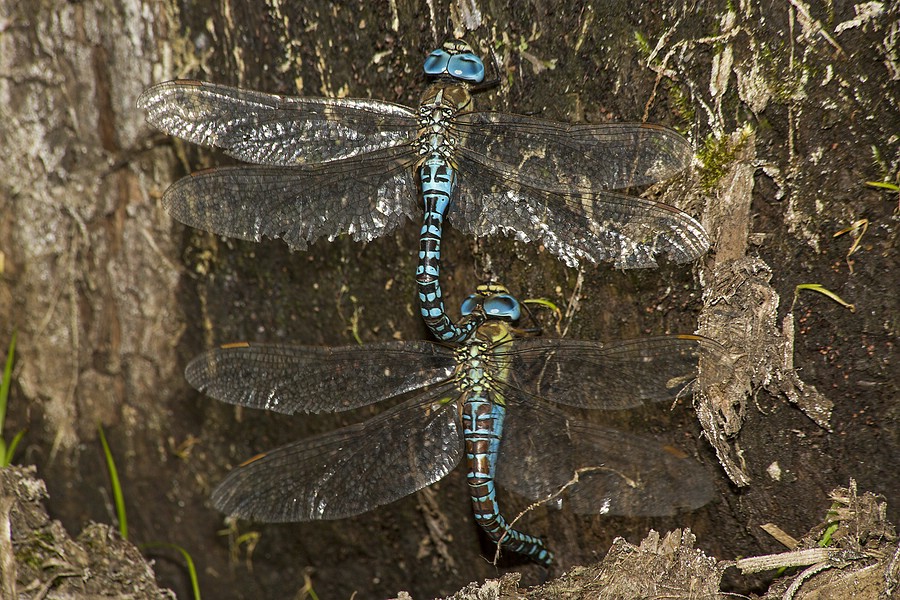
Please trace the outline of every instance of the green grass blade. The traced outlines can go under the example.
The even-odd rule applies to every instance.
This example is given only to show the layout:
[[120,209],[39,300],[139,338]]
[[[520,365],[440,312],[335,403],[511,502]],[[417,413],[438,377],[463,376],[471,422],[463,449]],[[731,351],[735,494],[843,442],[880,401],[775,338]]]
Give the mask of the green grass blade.
[[524,300],[524,303],[542,306],[549,309],[555,313],[561,314],[561,311],[559,307],[549,299],[541,298],[536,298],[532,299],[528,299]]
[[839,526],[839,523],[833,523],[829,525],[823,534],[823,537],[819,540],[818,545],[821,547],[826,547],[831,545],[832,540],[832,536]]
[[101,442],[106,459],[114,497],[119,525],[120,533],[123,539],[128,539],[128,532],[126,512],[124,498],[114,459],[104,433],[102,426],[98,424],[99,437]]
[[13,331],[12,337],[10,343],[2,379],[0,382],[0,436],[4,428],[8,396],[11,384],[12,369],[16,344],[17,332]]
[[887,182],[875,181],[865,181],[866,185],[873,187],[884,189],[891,191],[900,191],[900,187],[896,184],[891,183]]
[[794,302],[795,302],[801,290],[813,291],[822,294],[855,313],[856,309],[855,305],[845,301],[835,293],[818,283],[807,283],[805,284],[799,284],[795,287]]
[[191,582],[194,600],[201,600],[201,594],[196,569],[190,553],[185,549],[179,545],[170,543],[150,542],[141,546],[145,548],[158,547],[165,547],[174,549],[180,552],[185,560]]
[[12,462],[12,459],[16,448],[24,436],[27,430],[23,429],[18,432],[7,448],[4,441],[0,439],[0,447],[3,451],[3,455],[0,458],[3,467],[9,466]]
[[309,573],[304,573],[304,587],[300,591],[302,595],[299,597],[304,598],[308,597],[312,600],[320,600],[313,588],[312,581]]

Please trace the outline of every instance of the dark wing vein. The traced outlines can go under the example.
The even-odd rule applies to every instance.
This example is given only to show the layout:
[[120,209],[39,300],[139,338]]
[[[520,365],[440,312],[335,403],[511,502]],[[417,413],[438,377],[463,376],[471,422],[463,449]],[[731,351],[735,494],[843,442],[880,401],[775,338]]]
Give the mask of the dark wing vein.
[[413,218],[416,214],[416,188],[410,168],[416,157],[412,146],[400,146],[336,162],[292,167],[266,166],[238,166],[201,171],[177,181],[164,193],[163,204],[173,217],[185,224],[221,235],[258,241],[264,236],[282,239],[295,249],[303,249],[320,237],[331,239],[348,232],[356,241],[368,241],[392,231],[405,217]]
[[146,110],[148,123],[166,133],[177,136],[194,143],[221,148],[228,154],[246,162],[271,165],[293,165],[340,160],[411,141],[416,132],[415,113],[410,109],[399,105],[373,100],[288,97],[191,80],[176,80],[155,85],[144,92],[138,100],[138,106]]
[[185,377],[192,386],[218,400],[232,404],[290,414],[346,411],[374,403],[448,380],[453,374],[455,362],[452,350],[427,342],[394,341],[367,345],[334,348],[268,344],[232,344],[204,352],[191,361],[186,368]]
[[478,236],[492,235],[500,231],[523,241],[539,241],[570,266],[576,266],[583,260],[594,263],[611,261],[619,268],[644,268],[656,266],[656,255],[663,255],[675,263],[691,262],[708,249],[710,240],[702,226],[683,211],[662,203],[608,191],[552,191],[531,187],[521,182],[517,174],[498,171],[480,155],[461,149],[456,158],[461,174],[458,198],[450,208],[449,218],[461,231]]
[[618,190],[634,186],[642,186],[667,179],[690,165],[692,150],[689,142],[675,131],[658,125],[633,123],[614,123],[594,125],[560,123],[526,116],[491,112],[473,112],[459,115],[455,123],[460,135],[461,145],[466,153],[482,157],[478,162],[497,173],[502,180],[516,179],[524,186],[553,192]]
[[732,362],[723,346],[710,339],[694,335],[647,337],[607,343],[561,339],[520,339],[511,344],[509,353],[500,352],[500,357],[512,359],[510,383],[532,397],[581,408],[608,410],[628,409],[651,403],[671,401],[691,391],[698,376],[698,369],[702,360],[705,385],[728,381],[733,370]]
[[709,478],[700,465],[690,459],[677,457],[654,440],[569,418],[559,410],[533,402],[513,388],[504,392],[508,402],[508,411],[497,465],[497,479],[500,484],[532,500],[561,504],[577,513],[646,516],[670,515],[678,511],[698,508],[712,499],[714,490]]
[[403,403],[367,421],[277,448],[234,469],[212,493],[213,504],[223,512],[243,518],[266,522],[288,522],[343,518],[359,514],[405,496],[441,479],[458,464],[463,451],[462,436],[456,402],[440,403],[443,398],[456,399],[458,393],[452,385],[447,384]]

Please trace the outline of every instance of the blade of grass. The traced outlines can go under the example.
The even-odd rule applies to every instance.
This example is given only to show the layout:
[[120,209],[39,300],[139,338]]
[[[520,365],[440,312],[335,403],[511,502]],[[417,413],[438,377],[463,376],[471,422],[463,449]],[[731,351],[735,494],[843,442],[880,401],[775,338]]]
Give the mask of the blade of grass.
[[792,309],[799,295],[799,292],[804,290],[817,292],[831,299],[841,305],[847,308],[852,312],[855,312],[856,308],[854,304],[849,303],[845,301],[836,294],[822,285],[817,283],[809,283],[805,284],[799,284],[795,287],[794,300],[792,304]]
[[17,332],[13,331],[2,377],[0,380],[0,467],[5,467],[11,464],[14,453],[17,446],[25,433],[25,429],[18,432],[8,446],[3,436],[3,432],[8,404],[8,398],[11,385],[12,371],[14,360],[17,336]]
[[320,600],[313,588],[312,581],[309,573],[304,573],[304,587],[300,590],[301,598],[309,597],[312,600]]
[[833,523],[827,527],[818,543],[819,547],[825,547],[830,546],[832,540],[832,536],[839,526],[839,523]]
[[523,301],[524,303],[542,306],[549,309],[558,315],[560,315],[561,311],[559,307],[549,299],[541,298],[537,298],[533,299],[527,299]]
[[873,187],[884,189],[891,191],[900,191],[900,186],[892,183],[879,181],[865,181],[866,185]]
[[171,543],[155,542],[142,544],[142,548],[161,547],[172,548],[181,553],[185,561],[191,582],[194,600],[201,600],[201,594],[196,569],[190,553],[186,549],[179,545]]
[[114,497],[120,533],[123,539],[128,539],[128,532],[126,512],[124,498],[114,459],[103,430],[102,425],[98,424],[99,437],[101,442],[106,459],[112,488]]
[[14,330],[10,343],[2,379],[0,382],[0,434],[2,434],[5,421],[7,406],[7,401],[11,383],[12,365],[13,367],[15,348],[16,344],[17,332]]
[[[4,449],[4,454],[0,458],[3,467],[10,465],[16,448],[24,436],[27,430],[23,429],[18,432],[8,447]],[[1,446],[6,446],[5,441],[0,438]]]

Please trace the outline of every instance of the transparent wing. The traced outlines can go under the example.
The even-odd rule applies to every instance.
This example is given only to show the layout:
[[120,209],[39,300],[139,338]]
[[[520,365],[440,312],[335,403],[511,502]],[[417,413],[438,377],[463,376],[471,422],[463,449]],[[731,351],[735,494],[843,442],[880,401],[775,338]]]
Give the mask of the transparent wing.
[[138,99],[138,107],[146,110],[148,123],[166,133],[194,143],[221,148],[228,154],[246,162],[271,165],[293,165],[345,159],[410,141],[416,134],[415,113],[409,108],[385,102],[369,100],[288,97],[191,80],[176,80],[155,85],[144,92]]
[[525,116],[491,112],[472,112],[458,115],[456,122],[464,152],[482,168],[493,171],[501,180],[518,182],[527,187],[557,192],[578,189],[585,191],[615,190],[649,184],[667,179],[687,167],[691,162],[692,150],[688,141],[675,131],[658,125],[633,123],[616,123],[593,125],[559,123]]
[[733,372],[732,362],[723,346],[708,338],[694,335],[647,337],[607,343],[561,339],[518,339],[511,345],[509,353],[499,352],[500,356],[512,360],[509,383],[531,397],[580,408],[610,410],[626,409],[657,402],[671,401],[689,392],[697,380],[701,363],[704,373],[704,385],[727,381]]
[[439,402],[445,398],[455,399],[458,393],[450,384],[407,401],[367,421],[281,447],[254,458],[233,470],[212,493],[214,506],[224,513],[262,522],[288,522],[343,518],[362,513],[405,496],[441,479],[458,464],[463,451],[462,434],[456,402]]
[[478,236],[487,236],[501,232],[526,242],[538,241],[572,267],[582,262],[613,262],[617,268],[645,268],[657,266],[656,256],[663,255],[677,264],[693,261],[709,248],[709,239],[701,224],[681,210],[665,204],[609,191],[588,191],[560,186],[553,190],[527,185],[528,175],[500,169],[464,148],[456,156],[461,175],[458,198],[450,207],[449,218],[460,231]]
[[454,373],[455,362],[452,350],[427,342],[410,342],[396,341],[368,345],[331,348],[287,345],[242,343],[230,344],[202,353],[191,361],[186,368],[185,377],[193,387],[220,401],[253,408],[271,410],[287,414],[331,412],[351,410],[448,380]]
[[401,146],[335,162],[291,167],[267,166],[241,166],[212,169],[193,174],[174,183],[164,194],[163,204],[174,218],[185,224],[221,235],[257,241],[263,236],[282,239],[294,249],[303,249],[320,237],[332,238],[348,232],[356,241],[368,241],[392,231],[405,217],[412,218],[417,214],[415,185],[410,168],[416,157],[411,146]]
[[553,407],[537,404],[512,389],[506,393],[508,408],[497,467],[497,479],[500,484],[530,499],[564,505],[577,513],[646,516],[662,516],[700,507],[713,499],[714,491],[709,477],[698,463],[675,455],[653,440],[572,419]]

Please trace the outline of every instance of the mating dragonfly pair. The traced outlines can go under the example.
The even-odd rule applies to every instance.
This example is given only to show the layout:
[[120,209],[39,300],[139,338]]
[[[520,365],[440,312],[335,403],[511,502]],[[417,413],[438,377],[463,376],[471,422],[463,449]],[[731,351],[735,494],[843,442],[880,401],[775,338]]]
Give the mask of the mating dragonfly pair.
[[548,566],[552,557],[540,539],[511,528],[498,509],[493,480],[538,501],[565,499],[579,512],[645,515],[696,507],[711,499],[711,487],[697,467],[633,436],[571,420],[543,399],[580,408],[617,409],[678,397],[696,378],[701,364],[706,377],[724,371],[725,354],[715,342],[696,336],[650,338],[613,344],[525,338],[515,327],[522,305],[502,288],[481,288],[463,304],[463,318],[456,322],[445,312],[440,285],[440,245],[445,217],[465,232],[480,236],[503,232],[525,241],[539,241],[568,264],[608,261],[621,268],[654,267],[657,254],[679,263],[692,261],[709,247],[703,226],[675,207],[623,194],[622,189],[654,183],[685,169],[692,155],[687,141],[671,129],[647,124],[568,125],[529,117],[473,109],[471,93],[485,86],[485,66],[464,41],[447,42],[428,56],[423,69],[433,81],[416,109],[374,100],[286,97],[193,81],[172,81],[149,88],[138,101],[155,127],[193,142],[220,148],[231,156],[254,164],[206,170],[177,181],[164,193],[163,204],[177,220],[208,231],[241,239],[280,238],[296,249],[344,234],[365,242],[387,233],[416,213],[417,195],[425,206],[416,275],[422,318],[440,342],[393,342],[348,348],[233,344],[205,353],[189,364],[186,375],[193,386],[225,402],[288,413],[348,410],[399,396],[412,397],[372,420],[271,451],[235,469],[213,493],[213,503],[224,512],[264,521],[331,519],[354,515],[414,492],[448,474],[465,454],[476,520],[499,544]]

